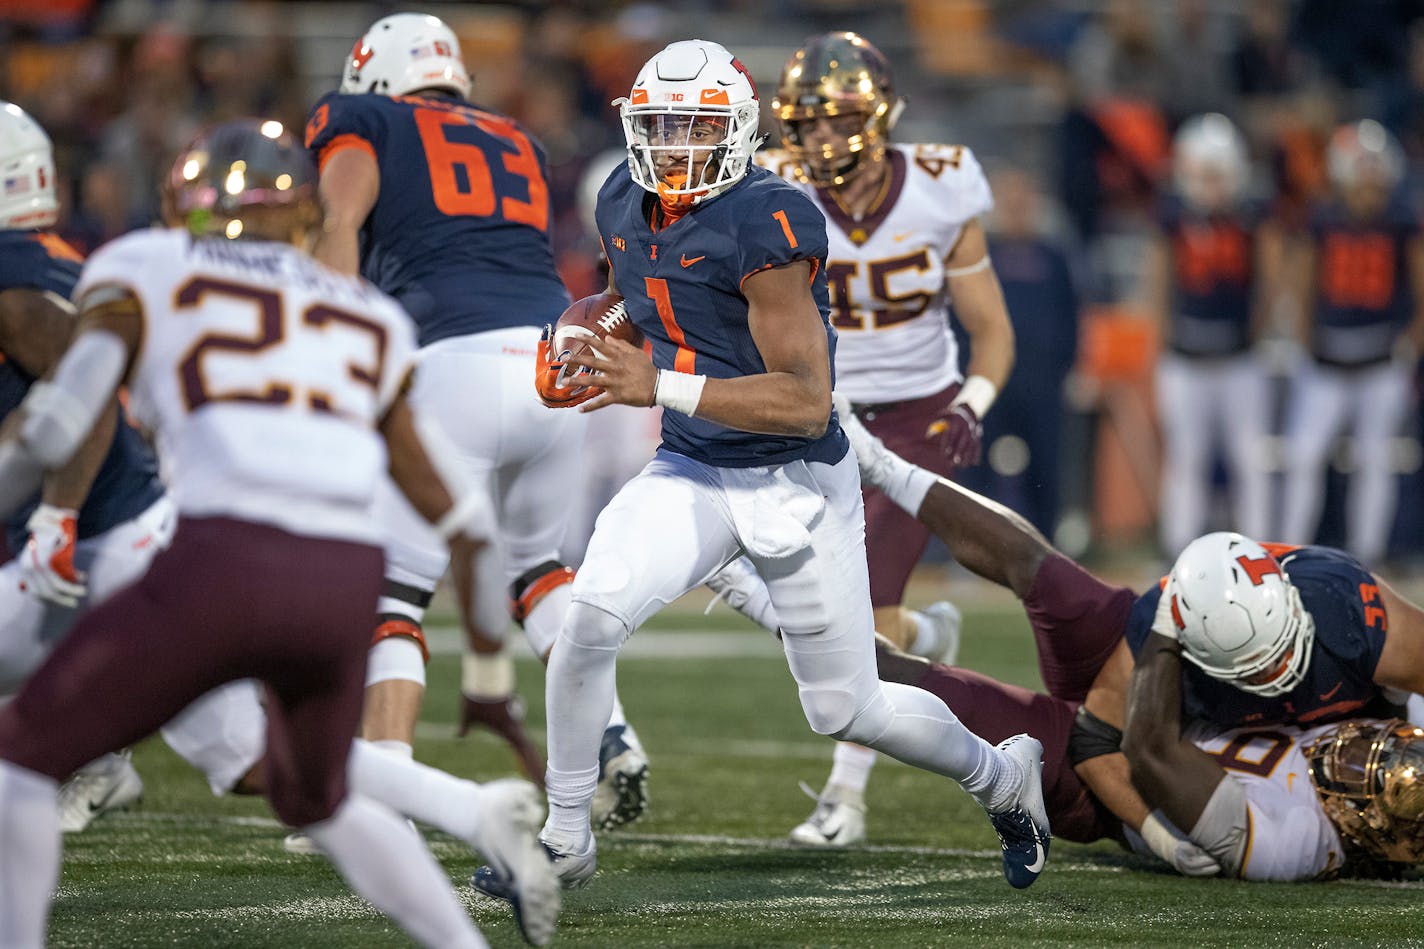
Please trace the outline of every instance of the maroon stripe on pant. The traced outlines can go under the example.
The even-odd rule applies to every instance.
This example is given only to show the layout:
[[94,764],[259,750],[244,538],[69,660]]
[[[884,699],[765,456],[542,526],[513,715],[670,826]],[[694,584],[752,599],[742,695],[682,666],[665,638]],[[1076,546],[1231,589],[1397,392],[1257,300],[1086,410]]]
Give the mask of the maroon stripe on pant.
[[1065,556],[1054,552],[1045,558],[1023,603],[1034,633],[1042,678],[1050,695],[1073,702],[1083,702],[1096,676],[1123,638],[1136,595],[1130,588],[1108,585]]
[[270,527],[227,518],[183,518],[169,549],[159,555],[143,578],[82,618],[0,716],[0,758],[60,780],[99,755],[125,747],[158,729],[200,695],[228,681],[247,677],[263,680],[267,691],[269,796],[275,811],[288,825],[301,826],[328,818],[345,795],[345,760],[361,714],[366,650],[382,580],[383,560],[380,548],[358,543],[303,537]]
[[1088,790],[1077,775],[1067,757],[1070,734],[1078,704],[1007,684],[972,671],[934,664],[913,684],[941,698],[969,729],[994,745],[1013,735],[1026,732],[1041,741],[1044,749],[1043,782],[1046,806],[1054,836],[1079,843],[1120,836],[1120,823]]
[[[872,604],[876,608],[901,604],[909,576],[923,554],[929,540],[929,530],[916,519],[899,508],[877,489],[867,488],[862,491],[865,509],[867,558],[869,567]],[[939,392],[925,397],[881,405],[856,405],[855,411],[868,430],[904,459],[944,477],[952,478],[955,470],[935,442],[924,437],[928,428],[959,391],[960,383],[954,383]]]

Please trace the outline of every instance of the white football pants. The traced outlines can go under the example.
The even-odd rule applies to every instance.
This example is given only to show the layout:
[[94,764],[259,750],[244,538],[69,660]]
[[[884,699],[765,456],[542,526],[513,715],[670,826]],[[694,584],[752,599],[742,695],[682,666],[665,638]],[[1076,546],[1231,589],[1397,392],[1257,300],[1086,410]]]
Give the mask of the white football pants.
[[[540,562],[558,559],[568,514],[581,479],[584,420],[576,410],[546,408],[539,402],[532,382],[538,328],[522,327],[440,340],[421,350],[410,401],[415,410],[444,429],[459,473],[487,493],[497,527],[492,540],[495,587],[480,597],[479,627],[497,636],[508,628],[507,585]],[[387,575],[424,590],[434,590],[449,564],[444,541],[392,486],[378,495],[377,517],[387,534]],[[526,633],[538,655],[550,648],[558,631],[556,623],[526,623]]]
[[[135,518],[97,536],[76,543],[75,567],[87,575],[88,593],[76,609],[58,606],[19,589],[19,563],[13,560],[0,568],[0,696],[12,695],[83,614],[144,575],[154,557],[170,543],[178,516],[171,500],[165,495]],[[178,754],[206,775],[215,793],[224,793],[252,768],[265,750],[265,719],[256,683],[247,680],[229,683],[200,698],[161,730],[164,739]]]
[[1335,440],[1346,430],[1353,436],[1353,471],[1350,476],[1346,503],[1347,547],[1367,566],[1377,565],[1385,555],[1396,502],[1397,484],[1393,468],[1392,443],[1408,413],[1411,396],[1411,365],[1394,361],[1359,370],[1339,370],[1307,360],[1298,373],[1287,431],[1287,476],[1281,541],[1299,544],[1312,543],[1318,528],[1323,500],[1326,465]]
[[1266,367],[1251,353],[1220,359],[1192,359],[1164,351],[1156,369],[1156,395],[1165,448],[1160,506],[1160,538],[1164,551],[1172,558],[1206,529],[1214,448],[1219,442],[1224,448],[1231,481],[1233,528],[1255,539],[1265,539],[1272,523],[1269,477],[1266,461],[1266,439],[1270,416],[1270,390]]
[[833,465],[796,462],[769,468],[716,468],[661,449],[651,462],[619,492],[599,518],[583,565],[574,581],[571,605],[549,664],[546,690],[549,764],[547,783],[551,804],[584,823],[597,776],[600,735],[612,709],[617,651],[630,633],[668,603],[702,583],[729,561],[746,552],[765,582],[783,630],[782,642],[806,718],[814,731],[864,744],[921,767],[961,780],[987,775],[998,758],[993,748],[967,730],[938,698],[910,686],[882,683],[877,679],[859,474],[852,452]]

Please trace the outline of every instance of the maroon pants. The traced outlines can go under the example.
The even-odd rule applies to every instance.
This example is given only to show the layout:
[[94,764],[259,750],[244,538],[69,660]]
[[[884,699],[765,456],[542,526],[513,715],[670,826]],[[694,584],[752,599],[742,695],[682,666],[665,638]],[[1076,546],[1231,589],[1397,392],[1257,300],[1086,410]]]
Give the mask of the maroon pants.
[[[866,527],[866,547],[873,607],[900,605],[911,572],[923,554],[929,539],[929,529],[896,505],[878,489],[866,488],[863,492]],[[855,405],[855,412],[870,432],[880,438],[893,451],[908,461],[944,477],[951,478],[956,471],[934,441],[925,438],[926,430],[957,393],[961,385],[954,383],[942,391],[922,398],[880,405]]]
[[270,527],[222,517],[181,520],[171,547],[156,558],[146,576],[82,618],[11,703],[0,711],[0,758],[61,781],[85,763],[149,735],[206,692],[233,679],[256,678],[266,687],[268,796],[277,815],[292,827],[329,818],[345,795],[345,761],[360,717],[367,647],[383,573],[382,551],[369,545],[304,537]]
[[1049,693],[1037,693],[964,669],[928,663],[879,646],[878,655],[881,678],[913,684],[940,697],[971,730],[993,744],[1025,731],[1043,743],[1045,801],[1053,831],[1059,837],[1079,843],[1120,836],[1121,822],[1088,791],[1075,772],[1067,755],[1072,726],[1078,708],[1097,674],[1123,636],[1135,596],[1130,589],[1108,586],[1062,555],[1053,554],[1044,559],[1024,604],[1034,630],[1041,671]]

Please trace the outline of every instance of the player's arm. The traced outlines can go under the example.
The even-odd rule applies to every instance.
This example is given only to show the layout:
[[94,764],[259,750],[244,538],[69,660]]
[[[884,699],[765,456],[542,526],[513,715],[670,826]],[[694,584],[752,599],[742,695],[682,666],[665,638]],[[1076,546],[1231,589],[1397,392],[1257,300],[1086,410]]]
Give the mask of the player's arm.
[[1257,227],[1255,239],[1254,284],[1250,323],[1250,334],[1253,341],[1263,339],[1270,331],[1275,305],[1281,294],[1281,288],[1285,273],[1286,239],[1280,224],[1272,220],[1264,220]]
[[1169,320],[1171,273],[1171,246],[1166,234],[1158,232],[1149,243],[1145,252],[1141,285],[1140,304],[1145,312],[1156,324],[1160,332],[1165,333]]
[[1376,577],[1375,583],[1387,617],[1387,631],[1383,648],[1374,675],[1374,681],[1379,685],[1416,693],[1424,693],[1424,611],[1392,589],[1387,583]]
[[1409,281],[1414,303],[1414,312],[1404,336],[1413,347],[1415,354],[1424,353],[1424,237],[1416,236],[1407,241],[1406,250]]
[[1015,344],[1014,333],[1000,284],[990,259],[985,234],[978,220],[972,220],[965,225],[946,262],[947,283],[956,316],[971,340],[971,358],[966,370],[967,379],[984,378],[999,391],[1007,381],[1015,360]]
[[[111,419],[115,393],[141,340],[143,324],[141,306],[128,290],[102,284],[86,294],[75,340],[53,367],[52,376],[32,386],[0,446],[0,516],[9,516],[39,485],[44,472],[59,469],[77,458],[76,464],[93,465],[93,447],[86,442],[101,417]],[[35,359],[41,348],[30,347],[27,358]],[[105,431],[102,436],[105,450],[111,433]],[[85,480],[85,493],[94,473],[90,472]]]
[[380,189],[379,166],[372,153],[363,148],[339,148],[327,157],[321,172],[318,191],[323,215],[322,227],[312,253],[321,262],[341,272],[354,275],[359,272],[360,262],[359,247],[360,231],[376,203]]
[[1294,300],[1295,324],[1292,330],[1297,340],[1304,345],[1308,345],[1314,318],[1315,302],[1316,262],[1317,252],[1316,243],[1312,235],[1304,234],[1295,241],[1293,250],[1288,255],[1288,283]]
[[655,368],[642,350],[612,338],[599,345],[601,354],[590,352],[569,358],[568,363],[599,371],[603,394],[581,406],[581,411],[592,411],[609,404],[660,405],[740,430],[764,434],[816,437],[825,432],[831,411],[830,361],[825,328],[810,287],[811,263],[801,260],[759,271],[743,280],[742,293],[748,303],[748,327],[767,372],[728,379],[717,379]]

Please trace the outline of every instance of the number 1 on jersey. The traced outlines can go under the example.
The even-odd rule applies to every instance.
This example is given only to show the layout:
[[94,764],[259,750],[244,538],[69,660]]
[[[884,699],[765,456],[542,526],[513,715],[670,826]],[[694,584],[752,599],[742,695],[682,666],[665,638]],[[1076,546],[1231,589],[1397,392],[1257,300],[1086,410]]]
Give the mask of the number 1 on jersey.
[[673,370],[680,372],[695,373],[696,352],[687,346],[683,330],[677,323],[670,298],[667,280],[660,278],[647,277],[645,281],[647,295],[654,301],[661,322],[670,339],[677,347]]

